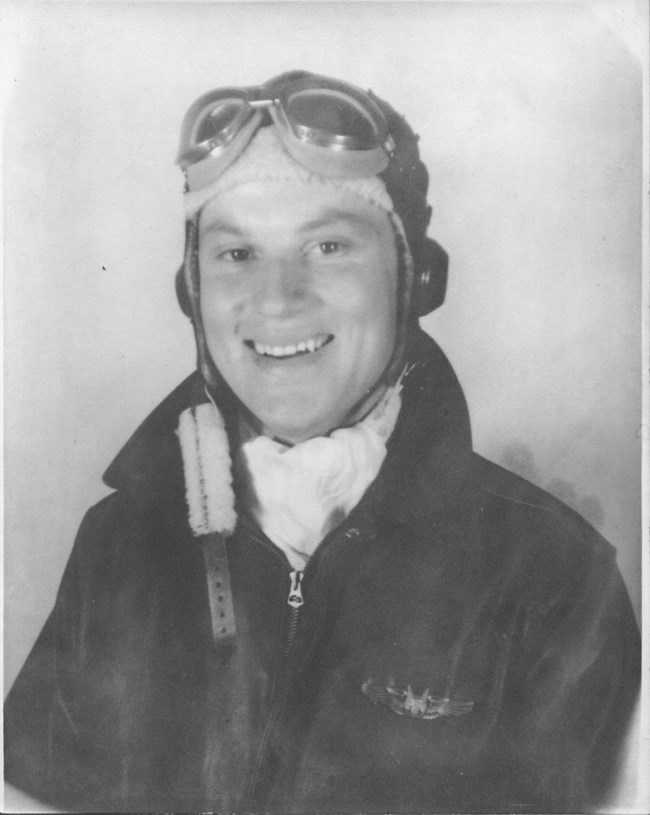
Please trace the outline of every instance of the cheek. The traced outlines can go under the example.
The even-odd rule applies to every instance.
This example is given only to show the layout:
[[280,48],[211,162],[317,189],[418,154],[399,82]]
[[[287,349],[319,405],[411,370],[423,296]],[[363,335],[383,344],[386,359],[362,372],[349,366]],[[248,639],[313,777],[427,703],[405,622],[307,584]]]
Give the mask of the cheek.
[[397,321],[397,275],[388,270],[374,276],[362,286],[358,286],[353,290],[348,291],[342,299],[349,314],[350,326],[356,324],[365,330],[373,332],[376,340],[377,334],[386,335],[387,342],[394,335]]
[[346,312],[356,318],[358,322],[366,324],[393,319],[397,312],[397,283],[396,258],[395,265],[380,256],[379,254],[354,269],[349,270],[328,283],[328,292],[324,299],[337,306],[342,313]]
[[224,337],[231,333],[244,309],[245,298],[238,287],[226,285],[221,281],[209,278],[206,280],[202,279],[200,287],[200,310],[204,327],[210,340],[210,334]]

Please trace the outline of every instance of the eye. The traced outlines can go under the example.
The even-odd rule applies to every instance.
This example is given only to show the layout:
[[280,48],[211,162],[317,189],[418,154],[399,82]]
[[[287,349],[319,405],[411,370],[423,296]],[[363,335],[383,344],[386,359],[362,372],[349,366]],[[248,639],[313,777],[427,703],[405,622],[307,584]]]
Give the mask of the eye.
[[218,260],[223,260],[227,263],[242,263],[245,261],[250,259],[252,253],[250,249],[245,249],[241,246],[237,246],[233,249],[227,249],[222,252],[219,252],[217,256]]
[[318,244],[318,249],[321,254],[326,255],[334,254],[342,248],[342,243],[335,241],[323,241]]
[[251,250],[244,248],[232,248],[234,249],[229,249],[223,252],[219,255],[219,259],[229,262],[240,263],[248,260],[251,256]]

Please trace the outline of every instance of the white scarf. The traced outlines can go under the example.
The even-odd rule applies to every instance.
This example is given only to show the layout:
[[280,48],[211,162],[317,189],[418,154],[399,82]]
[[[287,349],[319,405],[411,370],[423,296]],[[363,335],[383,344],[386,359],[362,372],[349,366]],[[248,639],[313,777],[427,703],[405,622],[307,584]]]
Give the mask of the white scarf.
[[[395,426],[401,405],[401,381],[386,392],[370,414],[353,427],[335,430],[327,437],[317,437],[290,447],[262,435],[242,445],[241,454],[250,476],[250,486],[254,496],[252,512],[263,531],[287,556],[294,570],[302,570],[313,552],[326,534],[344,518],[358,502],[378,473],[386,454],[386,444]],[[178,433],[182,449],[190,525],[196,536],[215,532],[230,534],[236,522],[229,450],[222,416],[214,404],[207,403],[185,410],[180,417]]]
[[401,405],[399,387],[388,389],[380,402],[365,419],[352,427],[335,430],[327,437],[316,437],[290,447],[261,435],[243,445],[241,451],[251,479],[251,486],[255,501],[251,509],[262,530],[287,556],[294,569],[302,570],[320,542],[356,505],[370,484],[376,477],[386,455],[386,443],[394,428]]

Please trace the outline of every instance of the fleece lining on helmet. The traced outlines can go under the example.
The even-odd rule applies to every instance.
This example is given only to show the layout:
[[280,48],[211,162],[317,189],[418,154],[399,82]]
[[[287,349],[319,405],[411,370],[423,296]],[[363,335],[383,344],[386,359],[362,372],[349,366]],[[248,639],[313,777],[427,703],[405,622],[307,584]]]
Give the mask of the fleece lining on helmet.
[[291,157],[283,145],[275,126],[268,126],[259,129],[239,157],[221,174],[210,184],[201,188],[185,192],[184,201],[186,218],[192,218],[212,198],[249,182],[296,181],[316,187],[323,186],[342,191],[350,191],[369,203],[379,206],[389,212],[393,210],[393,203],[382,180],[377,176],[357,178],[331,178],[314,173],[301,165]]

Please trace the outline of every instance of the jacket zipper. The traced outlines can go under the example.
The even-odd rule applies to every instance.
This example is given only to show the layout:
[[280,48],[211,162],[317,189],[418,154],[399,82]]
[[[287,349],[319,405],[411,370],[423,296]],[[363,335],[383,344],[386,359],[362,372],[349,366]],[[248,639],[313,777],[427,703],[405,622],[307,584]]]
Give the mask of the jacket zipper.
[[[286,602],[290,609],[288,626],[284,646],[285,663],[282,669],[286,681],[288,664],[286,660],[293,645],[297,631],[299,611],[304,604],[304,599],[302,591],[303,571],[295,570],[289,572],[289,589]],[[247,797],[252,801],[263,760],[266,744],[273,725],[280,712],[280,707],[276,702],[271,711],[262,734],[255,762],[249,782]],[[281,559],[288,564],[288,559],[272,542],[264,539],[249,529],[246,529],[246,534],[252,540]]]
[[[289,573],[290,586],[286,601],[290,608],[288,626],[283,651],[286,657],[294,642],[297,630],[299,610],[304,604],[304,600],[301,587],[304,575],[303,571],[294,570]],[[284,564],[289,565],[289,561],[284,553],[270,541],[263,538],[247,527],[244,532],[249,538],[281,560]]]
[[[299,610],[304,604],[301,585],[304,577],[304,571],[291,571],[290,576],[290,586],[287,603],[291,608],[284,654],[287,658],[294,641],[297,631]],[[267,741],[271,731],[281,711],[281,706],[277,699],[273,706],[263,731],[248,785],[248,799],[253,801],[259,776],[263,762]],[[269,540],[265,540],[248,528],[246,532],[250,538],[288,563],[286,556]],[[358,535],[358,528],[350,527],[340,540]],[[322,548],[324,543],[334,538],[336,531],[332,529],[318,548]],[[288,664],[284,663],[284,680],[286,683]],[[306,568],[313,566],[311,558]],[[312,649],[308,646],[308,652]]]
[[299,611],[304,603],[301,586],[304,573],[301,571],[292,571],[290,574],[290,587],[287,602],[291,609],[287,634],[287,639],[285,645],[285,655],[289,652],[295,639],[298,622]]

